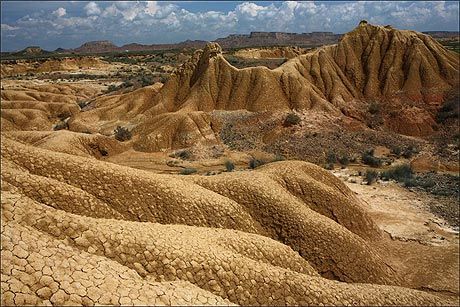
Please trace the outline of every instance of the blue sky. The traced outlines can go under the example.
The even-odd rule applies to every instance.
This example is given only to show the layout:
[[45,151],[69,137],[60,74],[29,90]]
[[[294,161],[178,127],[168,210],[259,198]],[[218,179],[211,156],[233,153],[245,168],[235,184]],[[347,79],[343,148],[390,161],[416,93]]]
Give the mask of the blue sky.
[[47,50],[53,50],[59,47],[73,48],[92,40],[110,40],[118,45],[135,42],[147,44],[160,43],[171,43],[191,39],[211,40],[235,33],[248,33],[252,31],[273,31],[294,32],[331,31],[337,33],[344,33],[353,29],[363,18],[372,23],[385,25],[390,24],[397,28],[421,31],[439,30],[458,31],[459,17],[459,2],[429,1],[415,1],[411,2],[389,1],[382,2],[372,1],[351,2],[347,1],[334,2],[302,1],[238,1],[204,1],[200,2],[124,1],[1,1],[1,35],[2,51],[19,50],[31,45],[38,45]]

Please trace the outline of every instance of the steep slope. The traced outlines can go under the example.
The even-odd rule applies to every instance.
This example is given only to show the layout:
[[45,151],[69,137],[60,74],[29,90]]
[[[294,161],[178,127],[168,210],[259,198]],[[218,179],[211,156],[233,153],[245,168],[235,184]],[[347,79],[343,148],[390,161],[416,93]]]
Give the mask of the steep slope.
[[[289,109],[315,109],[336,114],[350,114],[364,122],[367,103],[375,101],[379,103],[383,110],[389,109],[403,111],[400,115],[391,117],[383,114],[388,126],[392,127],[398,132],[419,135],[432,131],[434,123],[429,117],[433,118],[441,102],[446,91],[458,85],[459,61],[458,56],[445,48],[427,35],[411,31],[402,31],[387,27],[363,24],[346,34],[337,45],[323,47],[289,61],[275,70],[258,67],[243,69],[235,69],[221,56],[219,45],[209,43],[201,54],[196,55],[175,74],[155,99],[157,105],[153,108],[153,112],[185,110],[190,111],[210,111],[216,109],[234,110],[243,109],[254,111]],[[428,118],[420,123],[412,123],[418,127],[399,128],[393,124],[399,120],[418,115]],[[351,102],[361,102],[355,108],[350,107]],[[406,112],[406,107],[412,110]]]
[[[398,276],[372,248],[371,242],[380,238],[380,233],[360,207],[350,191],[336,178],[320,168],[304,162],[279,162],[251,173],[249,178],[246,174],[230,173],[215,178],[191,177],[184,180],[176,176],[154,174],[99,161],[46,150],[22,144],[2,135],[2,267],[2,304],[68,303],[73,304],[216,304],[271,305],[290,304],[429,305],[450,303],[439,297],[419,291],[392,286],[352,283],[357,282],[398,284]],[[323,276],[348,282],[340,282],[327,279]]]
[[54,84],[35,84],[31,82],[14,82],[8,81],[3,83],[5,87],[1,92],[1,127],[2,131],[13,130],[52,130],[54,125],[61,120],[69,117],[73,114],[77,114],[81,108],[77,105],[79,101],[86,101],[100,93],[102,86],[94,85],[90,86],[80,83],[74,83],[62,85]]
[[306,52],[306,50],[302,48],[298,47],[273,47],[271,48],[252,48],[242,49],[235,52],[234,55],[241,58],[253,59],[274,58],[288,58],[288,59],[296,57]]
[[[144,121],[155,122],[161,120],[165,124],[163,128],[156,126],[153,130],[156,135],[167,135],[188,134],[188,131],[179,131],[178,127],[189,127],[189,124],[177,125],[178,118],[184,118],[191,112],[210,112],[214,110],[246,110],[256,112],[268,111],[273,112],[294,109],[312,110],[330,116],[351,118],[365,124],[371,116],[370,105],[375,105],[381,121],[386,127],[403,134],[418,136],[428,135],[436,129],[435,117],[447,91],[459,86],[459,58],[430,37],[417,32],[397,30],[390,27],[375,26],[363,22],[357,28],[343,36],[338,44],[322,47],[292,59],[274,70],[263,67],[237,69],[227,62],[221,53],[221,47],[215,43],[208,43],[204,50],[195,52],[191,59],[175,71],[157,95],[150,97],[145,109],[137,110],[137,119],[125,124],[130,127],[142,126],[135,131],[146,132]],[[165,142],[155,137],[149,139],[142,137],[142,145],[146,151],[162,149]],[[73,119],[74,130],[81,131],[85,128],[79,124],[90,124],[94,121],[88,118],[92,113],[81,113]],[[173,142],[168,135],[166,144],[178,144],[174,148],[185,144],[180,142]],[[107,121],[115,123],[121,115],[113,114]],[[110,127],[97,127],[96,131],[115,129],[114,123]],[[193,142],[202,140],[206,143],[209,138],[192,137]],[[192,129],[193,134],[198,134],[201,129]],[[205,130],[212,131],[210,124]]]
[[76,71],[80,69],[101,69],[108,68],[109,64],[103,61],[99,58],[91,57],[84,57],[80,58],[60,58],[48,59],[44,61],[17,61],[13,64],[1,63],[1,76],[4,77],[28,73],[38,73],[60,71]]

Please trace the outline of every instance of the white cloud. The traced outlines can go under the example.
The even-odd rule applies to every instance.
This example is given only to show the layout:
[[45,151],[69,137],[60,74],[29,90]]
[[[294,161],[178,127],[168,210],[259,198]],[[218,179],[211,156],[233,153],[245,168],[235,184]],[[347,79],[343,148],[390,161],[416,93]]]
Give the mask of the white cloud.
[[93,2],[89,2],[84,8],[86,12],[87,15],[99,15],[101,13],[101,9],[99,7],[97,3]]
[[9,26],[11,25],[5,24],[1,24],[1,30],[4,31],[11,31],[19,29],[19,27]]
[[155,15],[158,9],[157,1],[146,1],[146,4],[145,13],[151,16]]
[[54,11],[53,12],[52,14],[58,17],[62,17],[66,15],[66,9],[61,7],[59,8]]
[[244,2],[246,3],[241,4],[236,7],[236,11],[240,14],[242,15],[246,15],[252,17],[256,17],[259,13],[260,12],[267,9],[266,7],[260,6],[254,3],[248,2]]
[[428,30],[456,30],[459,19],[459,2],[399,2],[395,1],[377,2],[338,2],[290,1],[267,4],[258,2],[246,2],[236,5],[234,9],[225,12],[217,10],[190,11],[181,7],[179,3],[170,3],[151,1],[99,2],[90,2],[84,6],[83,15],[78,17],[68,15],[64,8],[59,8],[53,11],[36,13],[24,16],[14,23],[2,24],[2,32],[15,30],[20,27],[22,31],[17,31],[17,42],[29,40],[34,40],[34,45],[46,40],[41,33],[53,32],[48,39],[53,40],[56,47],[61,44],[63,35],[73,38],[72,43],[88,40],[109,39],[118,44],[128,42],[154,43],[179,41],[187,39],[213,39],[235,33],[246,33],[253,31],[305,32],[320,31],[331,31],[337,33],[342,33],[352,30],[363,19],[383,25],[390,24],[397,28],[413,29],[421,31]]

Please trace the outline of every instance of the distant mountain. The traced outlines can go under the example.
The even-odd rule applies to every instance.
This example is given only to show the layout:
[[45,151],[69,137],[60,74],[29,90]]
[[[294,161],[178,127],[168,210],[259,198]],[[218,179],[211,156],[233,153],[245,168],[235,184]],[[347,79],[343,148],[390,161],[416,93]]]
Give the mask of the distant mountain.
[[[233,34],[223,38],[219,38],[214,41],[218,43],[224,48],[241,48],[246,47],[269,46],[298,45],[296,46],[318,46],[326,44],[336,44],[342,35],[329,32],[296,33],[274,32],[252,32],[249,34]],[[65,50],[68,52],[81,53],[100,53],[111,52],[134,51],[163,50],[188,48],[201,49],[205,47],[207,42],[202,40],[187,40],[179,43],[167,44],[153,44],[149,45],[134,43],[127,44],[120,47],[109,41],[94,41],[85,43],[78,48]]]
[[421,32],[428,35],[429,35],[435,39],[459,39],[459,35],[460,33],[457,31],[424,31],[426,32]]
[[52,53],[52,52],[41,49],[39,46],[30,46],[20,51],[11,53],[12,55],[17,56],[35,56],[44,55]]
[[75,49],[72,50],[73,52],[78,53],[99,53],[116,51],[120,48],[114,44],[110,41],[105,40],[101,41],[95,41],[87,42],[83,44],[79,47]]
[[[338,43],[343,34],[336,34],[332,32],[291,33],[281,32],[252,32],[249,34],[232,34],[223,38],[219,38],[215,40],[222,48],[227,49],[252,47],[287,46],[291,45],[303,47],[315,47],[325,45]],[[164,50],[190,48],[195,49],[201,49],[205,47],[207,42],[202,40],[187,40],[182,42],[169,44],[152,44],[150,45],[135,43],[126,44],[119,47],[112,42],[107,40],[85,42],[80,47],[73,49],[68,49],[58,48],[54,52],[63,53],[73,53],[82,54],[133,51]],[[2,56],[7,56],[11,55],[23,57],[45,55],[52,52],[42,50],[39,46],[30,46],[19,52],[7,53],[2,52]],[[435,39],[440,41],[459,40],[459,32],[453,31],[428,31],[423,33],[431,36]]]
[[222,48],[238,48],[245,47],[268,46],[293,45],[300,46],[317,46],[327,44],[333,44],[338,42],[342,34],[335,34],[331,32],[294,33],[274,32],[252,32],[249,34],[238,34],[230,35],[224,38],[220,38],[215,40]]

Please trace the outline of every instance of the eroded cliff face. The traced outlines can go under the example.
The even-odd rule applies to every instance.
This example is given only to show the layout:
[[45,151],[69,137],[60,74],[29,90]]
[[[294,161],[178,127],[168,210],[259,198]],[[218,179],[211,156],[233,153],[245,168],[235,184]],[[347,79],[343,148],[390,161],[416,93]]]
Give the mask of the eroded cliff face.
[[363,24],[345,35],[337,45],[323,47],[304,55],[299,56],[274,70],[258,67],[242,69],[235,69],[222,57],[219,46],[214,43],[208,44],[202,53],[196,53],[202,57],[193,59],[179,70],[171,81],[171,87],[182,90],[167,91],[176,94],[159,96],[158,101],[166,105],[166,100],[173,100],[175,104],[169,105],[176,111],[185,107],[206,111],[214,109],[244,109],[255,111],[289,108],[319,108],[325,110],[343,107],[351,100],[390,100],[398,96],[415,102],[440,103],[445,91],[458,84],[459,59],[455,54],[447,50],[429,36],[412,31],[404,31],[385,27]]
[[[385,127],[398,133],[415,136],[426,136],[438,128],[434,119],[447,91],[457,88],[459,80],[459,60],[457,55],[447,50],[429,36],[420,33],[367,24],[362,24],[342,37],[337,45],[325,46],[294,58],[274,70],[263,67],[237,69],[224,59],[220,46],[216,43],[208,43],[203,50],[196,51],[192,58],[177,69],[164,86],[154,85],[127,94],[104,96],[95,99],[90,108],[79,113],[69,109],[72,117],[68,124],[71,130],[79,132],[99,132],[109,136],[118,124],[134,130],[133,146],[144,151],[156,151],[169,148],[180,148],[199,142],[210,144],[219,143],[218,131],[213,130],[207,113],[217,110],[245,110],[255,112],[270,112],[287,111],[293,109],[308,110],[335,117],[345,117],[365,126],[373,115],[368,109],[371,104],[377,106],[379,121]],[[31,130],[29,123],[36,120],[39,127],[51,126],[34,105],[36,98],[13,98],[2,92],[3,100],[28,100],[22,102],[27,109],[7,110],[2,116],[7,119],[4,128],[12,130]]]

